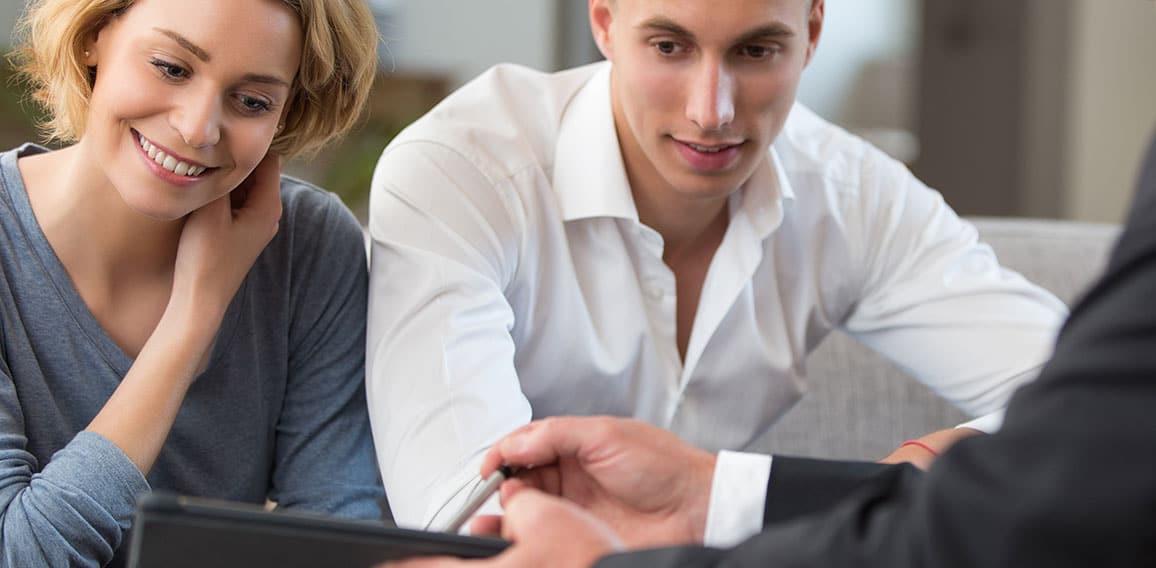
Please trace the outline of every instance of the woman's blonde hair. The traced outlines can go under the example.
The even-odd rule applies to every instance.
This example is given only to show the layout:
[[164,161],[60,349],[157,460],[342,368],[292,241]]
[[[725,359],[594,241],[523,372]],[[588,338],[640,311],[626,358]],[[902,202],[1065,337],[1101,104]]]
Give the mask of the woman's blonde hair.
[[[365,0],[281,0],[295,11],[302,23],[304,42],[301,60],[283,127],[272,141],[271,151],[289,157],[312,153],[346,132],[358,121],[369,95],[376,70],[377,29]],[[41,126],[49,138],[68,143],[77,141],[83,134],[95,71],[84,64],[84,54],[87,44],[107,22],[131,8],[135,0],[32,0],[17,28],[18,46],[11,56],[17,71],[30,85],[32,98],[48,112]]]

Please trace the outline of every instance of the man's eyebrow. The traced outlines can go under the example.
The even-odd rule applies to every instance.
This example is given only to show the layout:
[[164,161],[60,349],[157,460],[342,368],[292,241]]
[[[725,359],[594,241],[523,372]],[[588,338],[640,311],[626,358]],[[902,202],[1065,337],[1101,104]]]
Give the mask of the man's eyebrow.
[[640,23],[637,27],[641,29],[647,29],[655,31],[660,31],[686,37],[690,39],[694,39],[694,34],[672,20],[661,16],[657,16]]
[[788,39],[795,36],[796,32],[785,24],[777,22],[758,27],[742,34],[734,43],[741,44],[771,39]]
[[[739,44],[768,39],[787,39],[795,36],[797,32],[781,22],[775,22],[760,26],[745,32],[733,42]],[[641,23],[637,28],[665,32],[691,39],[695,38],[693,33],[672,20],[661,16],[657,16]]]
[[211,60],[211,56],[203,49],[196,45],[186,38],[175,31],[159,28],[153,28],[158,32],[172,39],[195,56],[202,61],[207,63]]

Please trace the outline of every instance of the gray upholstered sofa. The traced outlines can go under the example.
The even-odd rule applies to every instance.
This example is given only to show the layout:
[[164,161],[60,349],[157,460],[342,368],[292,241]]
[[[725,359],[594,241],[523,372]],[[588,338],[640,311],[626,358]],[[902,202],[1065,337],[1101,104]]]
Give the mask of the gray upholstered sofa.
[[[855,459],[877,459],[889,453],[900,441],[963,422],[967,417],[887,362],[841,333],[835,332],[809,358],[807,364],[807,395],[770,432],[755,442],[750,449],[794,455]],[[1050,290],[1070,305],[1101,272],[1120,229],[1113,225],[1038,220],[973,218],[983,240],[991,245],[1002,263]]]

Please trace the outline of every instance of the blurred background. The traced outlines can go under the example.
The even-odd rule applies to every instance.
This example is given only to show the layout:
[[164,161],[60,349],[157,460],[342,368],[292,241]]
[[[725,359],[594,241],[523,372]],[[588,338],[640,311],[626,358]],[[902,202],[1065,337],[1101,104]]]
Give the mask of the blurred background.
[[[1126,210],[1142,152],[1156,128],[1156,8],[1151,0],[827,0],[827,21],[818,52],[804,77],[798,98],[821,115],[870,140],[906,164],[962,214],[1037,217],[1119,222]],[[374,162],[389,139],[451,91],[496,62],[513,62],[544,70],[555,70],[600,59],[590,37],[584,0],[371,0],[382,36],[380,77],[366,121],[340,146],[287,169],[342,195],[351,208],[363,216]],[[5,149],[37,137],[28,118],[34,114],[16,85],[4,80],[0,87],[0,141]],[[9,0],[0,5],[0,43],[6,45],[24,2]]]

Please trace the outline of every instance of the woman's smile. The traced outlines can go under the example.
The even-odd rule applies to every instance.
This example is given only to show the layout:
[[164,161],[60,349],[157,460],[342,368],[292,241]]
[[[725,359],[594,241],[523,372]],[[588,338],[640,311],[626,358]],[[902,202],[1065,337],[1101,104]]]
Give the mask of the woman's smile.
[[211,168],[178,155],[166,148],[159,146],[146,138],[137,131],[133,130],[134,134],[143,150],[147,155],[164,169],[175,174],[192,178],[198,177]]

